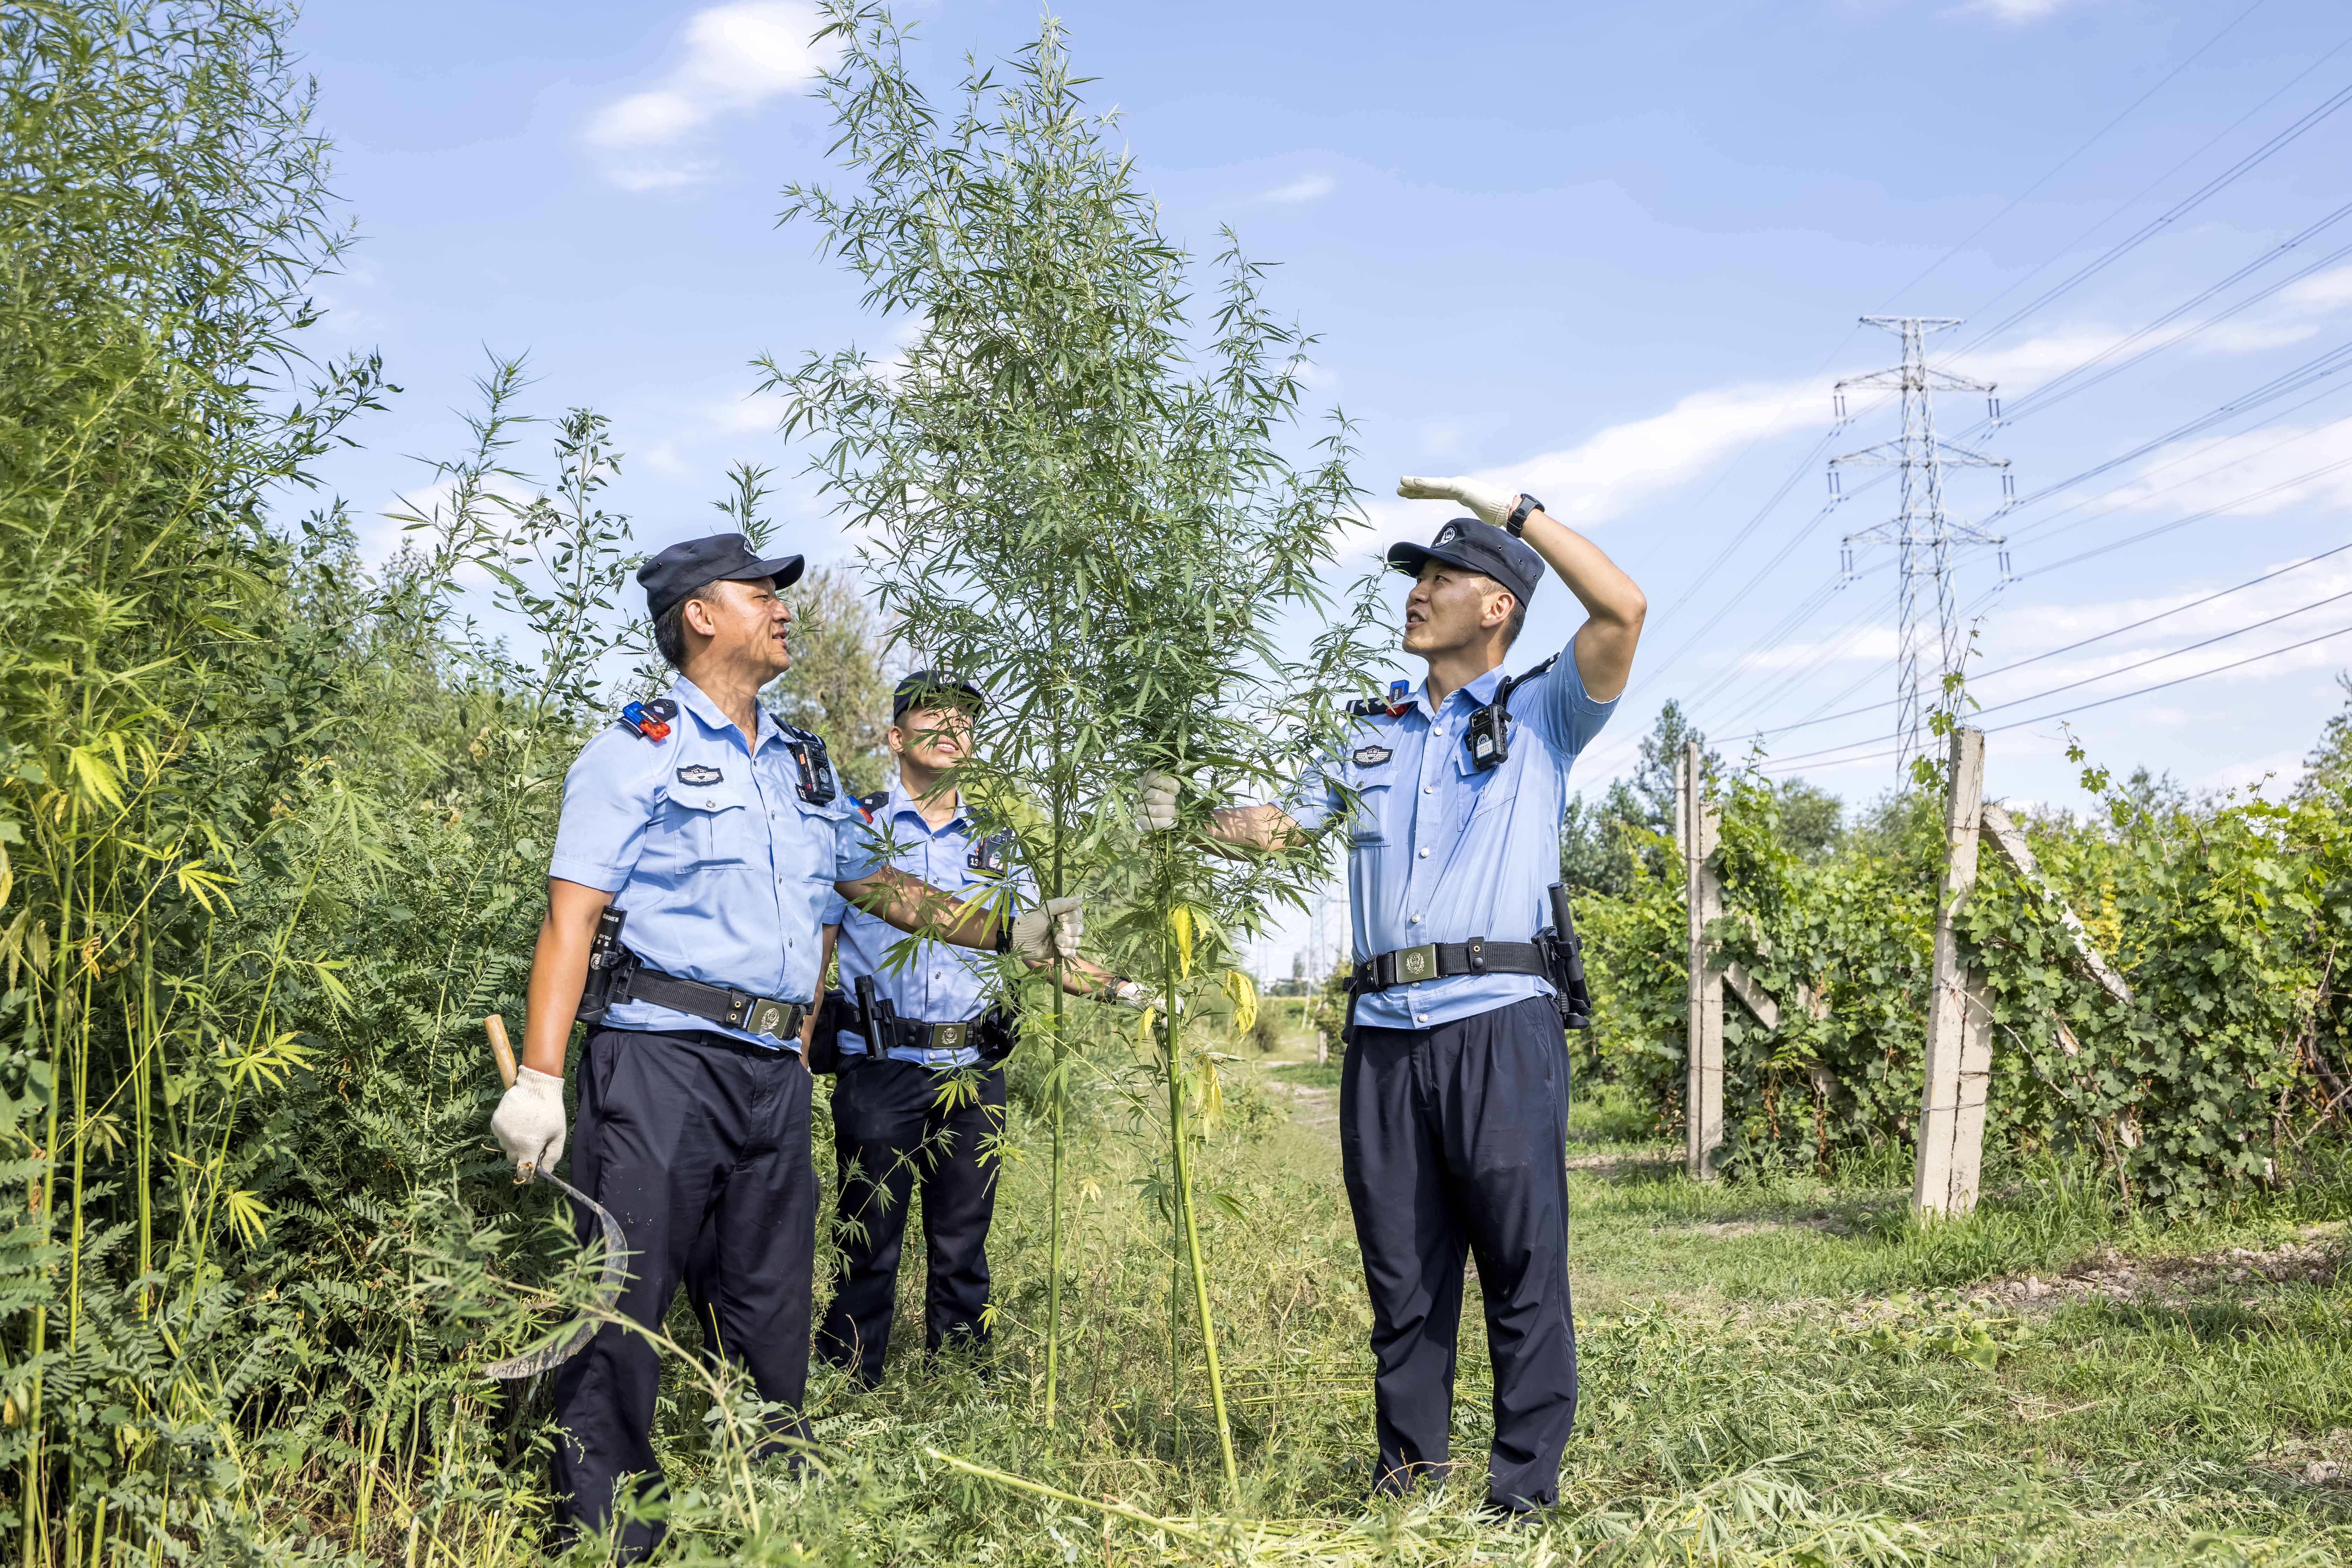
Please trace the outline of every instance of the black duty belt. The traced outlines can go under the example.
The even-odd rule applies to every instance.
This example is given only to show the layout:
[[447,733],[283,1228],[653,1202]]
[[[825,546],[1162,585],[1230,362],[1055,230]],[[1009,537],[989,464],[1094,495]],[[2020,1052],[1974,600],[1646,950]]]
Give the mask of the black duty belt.
[[1388,952],[1355,965],[1349,985],[1354,994],[1363,994],[1425,981],[1479,974],[1525,974],[1550,979],[1551,971],[1542,949],[1533,942],[1493,942],[1480,937],[1465,942],[1439,942]]
[[905,1048],[928,1051],[954,1052],[978,1046],[982,1018],[954,1022],[929,1022],[895,1016],[880,1022],[877,1031],[885,1037],[878,1043],[881,1049]]
[[809,1010],[808,1005],[752,994],[731,987],[714,985],[667,973],[639,963],[630,968],[613,1000],[645,1001],[782,1042],[796,1041]]

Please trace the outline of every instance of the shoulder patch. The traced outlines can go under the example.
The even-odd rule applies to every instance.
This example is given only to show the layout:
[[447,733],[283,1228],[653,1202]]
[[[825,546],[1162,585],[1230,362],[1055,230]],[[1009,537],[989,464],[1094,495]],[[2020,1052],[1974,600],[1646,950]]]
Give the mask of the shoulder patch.
[[1371,767],[1384,764],[1391,761],[1394,753],[1391,748],[1375,744],[1368,744],[1356,748],[1351,754],[1352,761],[1360,766]]
[[886,788],[855,799],[855,804],[863,817],[869,823],[875,819],[875,815],[887,802],[889,791]]
[[676,778],[682,784],[699,786],[717,784],[723,781],[723,772],[720,768],[701,764],[688,764],[676,769]]

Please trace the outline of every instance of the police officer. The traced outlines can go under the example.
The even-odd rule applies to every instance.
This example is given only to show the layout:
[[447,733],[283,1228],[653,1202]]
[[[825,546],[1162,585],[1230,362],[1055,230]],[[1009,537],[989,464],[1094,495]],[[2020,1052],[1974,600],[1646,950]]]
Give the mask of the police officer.
[[[836,939],[841,986],[859,1007],[872,1010],[839,1034],[840,1075],[831,1100],[838,1168],[841,1258],[834,1294],[816,1340],[818,1353],[865,1387],[879,1381],[892,1321],[902,1242],[911,1194],[919,1182],[927,1256],[925,1338],[931,1353],[955,1339],[976,1350],[985,1344],[989,1276],[985,1247],[995,1196],[995,1141],[1002,1133],[1006,1093],[1001,1057],[1012,1045],[1010,1012],[987,1006],[991,973],[986,961],[935,942],[919,941],[905,952],[896,931],[838,896],[825,916],[829,953]],[[887,743],[898,769],[896,784],[860,800],[875,840],[901,871],[973,900],[1010,882],[1016,904],[1029,901],[1032,879],[1013,863],[1010,833],[977,837],[971,805],[956,784],[956,771],[970,752],[971,719],[984,700],[978,688],[935,670],[912,673],[896,687]],[[1142,1006],[1146,990],[1083,961],[1066,965],[1061,983],[1073,993]]]
[[[1205,826],[1211,841],[1236,853],[1264,852],[1346,813],[1355,962],[1340,1104],[1342,1164],[1372,1306],[1379,1493],[1445,1474],[1465,1247],[1478,1268],[1495,1384],[1487,1506],[1513,1517],[1553,1504],[1577,1394],[1566,1254],[1565,1124],[1569,1085],[1563,1026],[1536,935],[1546,928],[1570,763],[1605,723],[1626,680],[1646,607],[1638,587],[1590,542],[1545,513],[1536,500],[1466,479],[1406,479],[1401,496],[1460,500],[1476,515],[1447,522],[1430,545],[1395,544],[1387,561],[1415,579],[1405,603],[1403,649],[1427,662],[1424,682],[1385,703],[1360,703],[1347,744],[1286,803],[1213,811]],[[1589,613],[1566,649],[1516,679],[1500,669],[1548,563]],[[1139,818],[1153,830],[1176,826],[1181,810],[1176,781],[1156,773],[1144,778]]]
[[[491,1121],[509,1159],[551,1169],[566,1147],[562,1078],[574,1013],[588,1017],[571,1179],[620,1219],[633,1275],[618,1308],[634,1323],[656,1331],[698,1236],[707,1241],[724,1348],[745,1365],[761,1398],[797,1413],[807,1373],[816,1191],[809,1156],[810,1078],[797,1054],[820,973],[820,914],[835,895],[858,900],[891,924],[982,950],[1013,945],[1041,961],[1076,948],[1075,900],[1002,922],[874,859],[859,814],[841,797],[821,742],[760,710],[756,694],[790,664],[782,590],[802,574],[801,556],[763,559],[733,532],[672,545],[639,571],[659,650],[679,677],[662,700],[630,706],[586,746],[569,772],[531,975],[523,1066]],[[559,1537],[606,1527],[628,1478],[660,1475],[649,1441],[659,1375],[658,1352],[645,1334],[614,1323],[556,1373],[551,1394],[559,1432],[553,1461]],[[621,1560],[636,1562],[659,1542],[661,1526],[633,1519],[622,1530]],[[807,1434],[797,1415],[777,1428],[762,1452],[784,1451]]]

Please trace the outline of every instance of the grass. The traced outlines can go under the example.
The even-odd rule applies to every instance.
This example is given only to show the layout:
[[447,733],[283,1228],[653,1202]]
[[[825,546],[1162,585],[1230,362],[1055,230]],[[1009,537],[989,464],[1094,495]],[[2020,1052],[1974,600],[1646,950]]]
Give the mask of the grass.
[[[1901,1172],[1705,1187],[1690,1183],[1606,1100],[1578,1110],[1579,1157],[1599,1144],[1626,1157],[1570,1171],[1582,1399],[1557,1518],[1538,1530],[1500,1533],[1475,1522],[1482,1473],[1405,1504],[1366,1512],[1371,1416],[1363,1298],[1331,1127],[1294,1097],[1234,1086],[1237,1119],[1257,1130],[1213,1140],[1201,1170],[1242,1472],[1242,1506],[1223,1510],[1216,1440],[1204,1400],[1172,1401],[1167,1307],[1173,1258],[1166,1218],[1137,1195],[1150,1173],[1118,1138],[1081,1145],[1062,1423],[1050,1432],[1036,1421],[1045,1220],[1038,1161],[1013,1162],[991,1250],[1003,1313],[993,1366],[927,1366],[899,1347],[874,1393],[820,1379],[812,1395],[831,1480],[808,1486],[763,1471],[762,1531],[739,1560],[1003,1563],[1605,1562],[2326,1563],[2352,1555],[2352,1492],[2329,1466],[2352,1466],[2352,1290],[2327,1279],[2274,1281],[2176,1260],[2336,1233],[2344,1194],[2334,1187],[2229,1221],[2171,1230],[2118,1219],[2087,1192],[2048,1176],[1997,1194],[1976,1218],[1923,1232],[1904,1224]],[[2009,1307],[1987,1282],[2117,1256],[2176,1259],[2160,1292]],[[1484,1341],[1474,1305],[1465,1314],[1454,1451],[1476,1473],[1490,1427]],[[667,1424],[676,1475],[694,1470],[692,1400],[681,1397]],[[1313,1065],[1272,1060],[1265,1080],[1315,1085]],[[902,1278],[902,1326],[920,1323],[920,1272]],[[732,1558],[728,1542],[679,1542],[688,1560]],[[1178,1343],[1188,1385],[1200,1350]]]

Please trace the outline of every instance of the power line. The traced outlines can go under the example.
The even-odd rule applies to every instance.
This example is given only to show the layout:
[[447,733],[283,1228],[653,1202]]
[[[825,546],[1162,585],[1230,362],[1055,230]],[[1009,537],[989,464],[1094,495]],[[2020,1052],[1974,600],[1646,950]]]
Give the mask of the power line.
[[[1985,680],[2133,631],[2230,595],[2352,550],[2350,542],[2250,579],[2120,626],[2000,667],[1978,672],[1971,679]],[[1822,723],[1879,710],[1892,704],[1883,701],[1818,718],[1811,717],[1785,725],[1754,731],[1755,738],[1761,739]],[[2305,610],[2334,600],[2330,599],[2305,606]]]
[[2004,424],[2030,416],[2107,380],[2234,317],[2352,255],[2352,245],[2341,247],[2267,286],[2181,333],[2154,345],[2070,387],[2068,382],[2232,286],[2352,214],[2352,203],[2347,203],[2294,237],[2284,242],[2118,342],[2015,400],[2005,411]]
[[2253,1],[2089,137],[1934,262],[1896,290],[1878,310],[1883,312],[1890,308],[1901,295],[1934,273],[2067,167],[2260,8],[2265,0]]
[[[2324,466],[2280,482],[2131,536],[2113,542],[2080,554],[2020,574],[2020,578],[2042,575],[2068,564],[2126,547],[2150,537],[2217,516],[2332,473],[2347,465],[2342,462]],[[1748,700],[1750,708],[1769,704],[1788,689],[1798,684],[1823,666],[1842,656],[1859,623],[1883,613],[1894,601],[1892,594],[1871,605],[1826,638],[1822,651],[1794,670],[1785,673],[1775,685]],[[1812,599],[1800,605],[1783,622],[1740,656],[1743,661],[1769,645],[1777,647],[1795,626],[1809,618],[1833,592],[1833,586],[1817,590]],[[1753,668],[1738,661],[1686,700],[1686,705],[1695,710],[1712,701],[1749,672]],[[2170,489],[2205,478],[2305,437],[2317,431],[2305,431],[2267,447],[2203,470],[2165,488]],[[1972,602],[1959,618],[1964,621],[1970,618],[2000,590],[1998,585]],[[2340,388],[2331,388],[2271,417],[2281,418],[2326,395],[2331,395]],[[2074,504],[2068,510],[2095,502],[2104,496],[2092,496]],[[2047,527],[2053,519],[2048,519],[2029,526],[2025,532]],[[1866,576],[1886,568],[1884,564],[1865,570],[1862,574]],[[1766,733],[1776,733],[1796,726],[1783,726]],[[2195,454],[2184,454],[2176,463],[2189,460]],[[2086,519],[2067,528],[2080,526],[2095,519]],[[2121,486],[2102,494],[2115,495]],[[1867,708],[1854,711],[1873,710]]]
[[[2056,563],[2020,576],[2040,575],[2077,561],[2110,552],[2162,533],[2235,510],[2281,491],[2294,489],[2352,465],[2352,458],[2347,458],[2320,468],[2233,499],[2211,508],[2174,520],[2155,529],[2147,530],[2138,534],[2101,546],[2063,562]],[[1845,645],[1835,642],[1838,634],[1832,634],[1830,643],[1809,662],[1784,679],[1780,685],[1751,699],[1751,706],[1759,706],[1769,703],[1789,687],[1797,683],[1822,666],[1832,661],[1843,653]],[[1829,721],[1830,718],[1848,717],[1876,710],[1889,704],[1881,703],[1869,705],[1824,718],[1810,714],[1799,721],[1757,732],[1765,735],[1775,734]],[[2035,662],[2070,649],[2062,648],[2018,661],[1981,674],[1977,679],[1983,679]],[[2000,590],[2000,585],[1997,585],[1971,602],[1960,617],[1963,621],[1970,619]],[[2276,572],[2238,585],[2242,588],[2295,569],[2336,552],[2330,550],[2287,567],[2281,568]],[[2205,478],[2246,458],[2242,458],[2211,468],[2176,483],[2188,483],[2192,479]],[[2180,605],[2148,619],[2154,620],[2208,601],[2200,600],[2189,605]],[[1889,601],[1882,600],[1864,614],[1865,617],[1882,613]],[[1854,688],[1850,687],[1821,706],[1827,707],[1841,700]],[[2114,632],[2100,634],[2101,637],[2116,635],[2145,623],[2134,623],[2133,626],[2116,628]],[[2263,453],[2249,454],[2250,457],[2262,455],[2289,443],[2282,442],[2263,449]],[[2233,588],[2208,597],[2218,597],[2237,590]],[[2092,638],[2085,641],[2095,641],[2099,638]],[[1863,683],[1856,680],[1855,687]],[[1849,622],[1849,627],[1856,623]]]
[[2210,411],[2063,479],[2053,483],[2015,503],[2019,511],[2178,440],[2184,439],[2352,367],[2352,341],[2347,341],[2257,386]]
[[[1973,348],[2040,310],[2159,232],[2274,155],[2352,100],[2352,87],[2325,100],[2267,142],[2103,256],[2060,284],[2045,291],[2033,301],[1979,335],[1969,346]],[[2249,6],[2137,99],[2106,125],[1913,281],[1906,289],[1941,266],[1952,255],[1964,247],[2039,188],[2149,97],[2203,54],[2258,7],[2261,0]],[[1835,507],[1825,508],[1801,528],[1748,584],[1727,600],[1690,637],[1664,659],[1651,667],[1634,689],[1635,692],[1649,686],[1697,645],[1754,591],[1755,585],[1767,578],[1803,540],[1811,535]],[[2283,84],[2185,159],[2084,233],[2073,244],[2080,242],[2186,167],[2349,45],[2352,45],[2352,35]],[[2155,331],[2306,240],[2345,214],[2342,211],[2305,229],[2303,233],[2263,256],[2118,345],[2113,345],[2066,373],[2066,377],[2077,374]],[[1781,484],[1768,501],[1712,559],[1697,579],[1675,602],[1660,619],[1669,619],[1706,584],[1723,566],[1747,542],[1793,487],[1794,476]],[[2054,395],[2049,390],[2065,379],[2064,375],[2037,389],[2029,397],[2040,397],[2042,402],[2023,411],[2031,413],[2061,400],[2161,350],[2177,344],[2273,293],[2296,279],[2291,278],[2082,384]],[[2262,404],[2308,384],[2308,380],[2257,389],[2236,405],[2226,405],[2207,417],[2213,423],[2236,414],[2249,411]],[[1784,619],[1783,627],[1768,634],[1759,646],[1773,646],[1828,602],[1826,596],[1818,594],[1801,607],[1801,613]],[[1988,306],[2014,290],[2065,253],[2063,248],[1987,302]],[[2124,454],[2112,463],[2126,462],[2166,440],[2179,439],[2185,431],[2175,431],[2137,452]],[[2036,501],[2052,494],[2060,487],[2050,487],[2034,498]],[[1822,443],[1810,451],[1803,461],[1807,466],[1821,448]],[[2296,276],[2304,276],[2328,263],[2324,260]],[[2316,372],[2322,375],[2333,374],[2333,367],[2323,367]],[[1742,666],[1737,665],[1728,674],[1735,680]],[[2089,470],[2068,484],[2104,469]],[[2185,433],[2193,433],[2193,429],[2186,429]]]
[[[2222,673],[2315,645],[2352,632],[2352,625],[2347,625],[2306,639],[2210,668],[2109,697],[2074,705],[2050,712],[2012,721],[2000,725],[1981,726],[1988,734],[2032,723],[2044,722],[2050,720],[2092,710],[2178,686],[2212,675]],[[1774,767],[1763,771],[1780,772],[1800,762],[1809,762],[1845,748],[1835,747],[1811,753],[1802,753],[1795,757],[1780,759]],[[1891,751],[1865,756],[1838,759],[1834,763],[1816,763],[1817,766],[1835,765],[1842,766],[1898,754]],[[2042,698],[2072,688],[2062,687],[2028,698],[2020,699],[1979,711],[1987,712]],[[1898,739],[1894,734],[1865,741],[1848,743],[1853,745],[1882,744]],[[2094,679],[2102,679],[2140,666],[2135,664]],[[2161,658],[2142,661],[2143,664],[2159,662]],[[2336,597],[2352,596],[2349,593]],[[2190,651],[2185,648],[2174,652]],[[2079,686],[2087,682],[2073,683]],[[2271,624],[2265,621],[2257,625]],[[2208,641],[2221,640],[2216,637]],[[2167,658],[2172,655],[2159,656]]]
[[2320,467],[2245,496],[2186,516],[2036,569],[2032,575],[2039,575],[2135,544],[2211,518],[2352,467],[2351,458]]
[[[2352,100],[2352,86],[2334,94],[2232,166],[2074,274],[1969,342],[1959,353],[1971,352],[2108,267],[2300,137]],[[2041,264],[1978,308],[1977,315],[2025,283],[2188,166],[2350,44],[2351,34],[2177,164],[2121,204]]]

